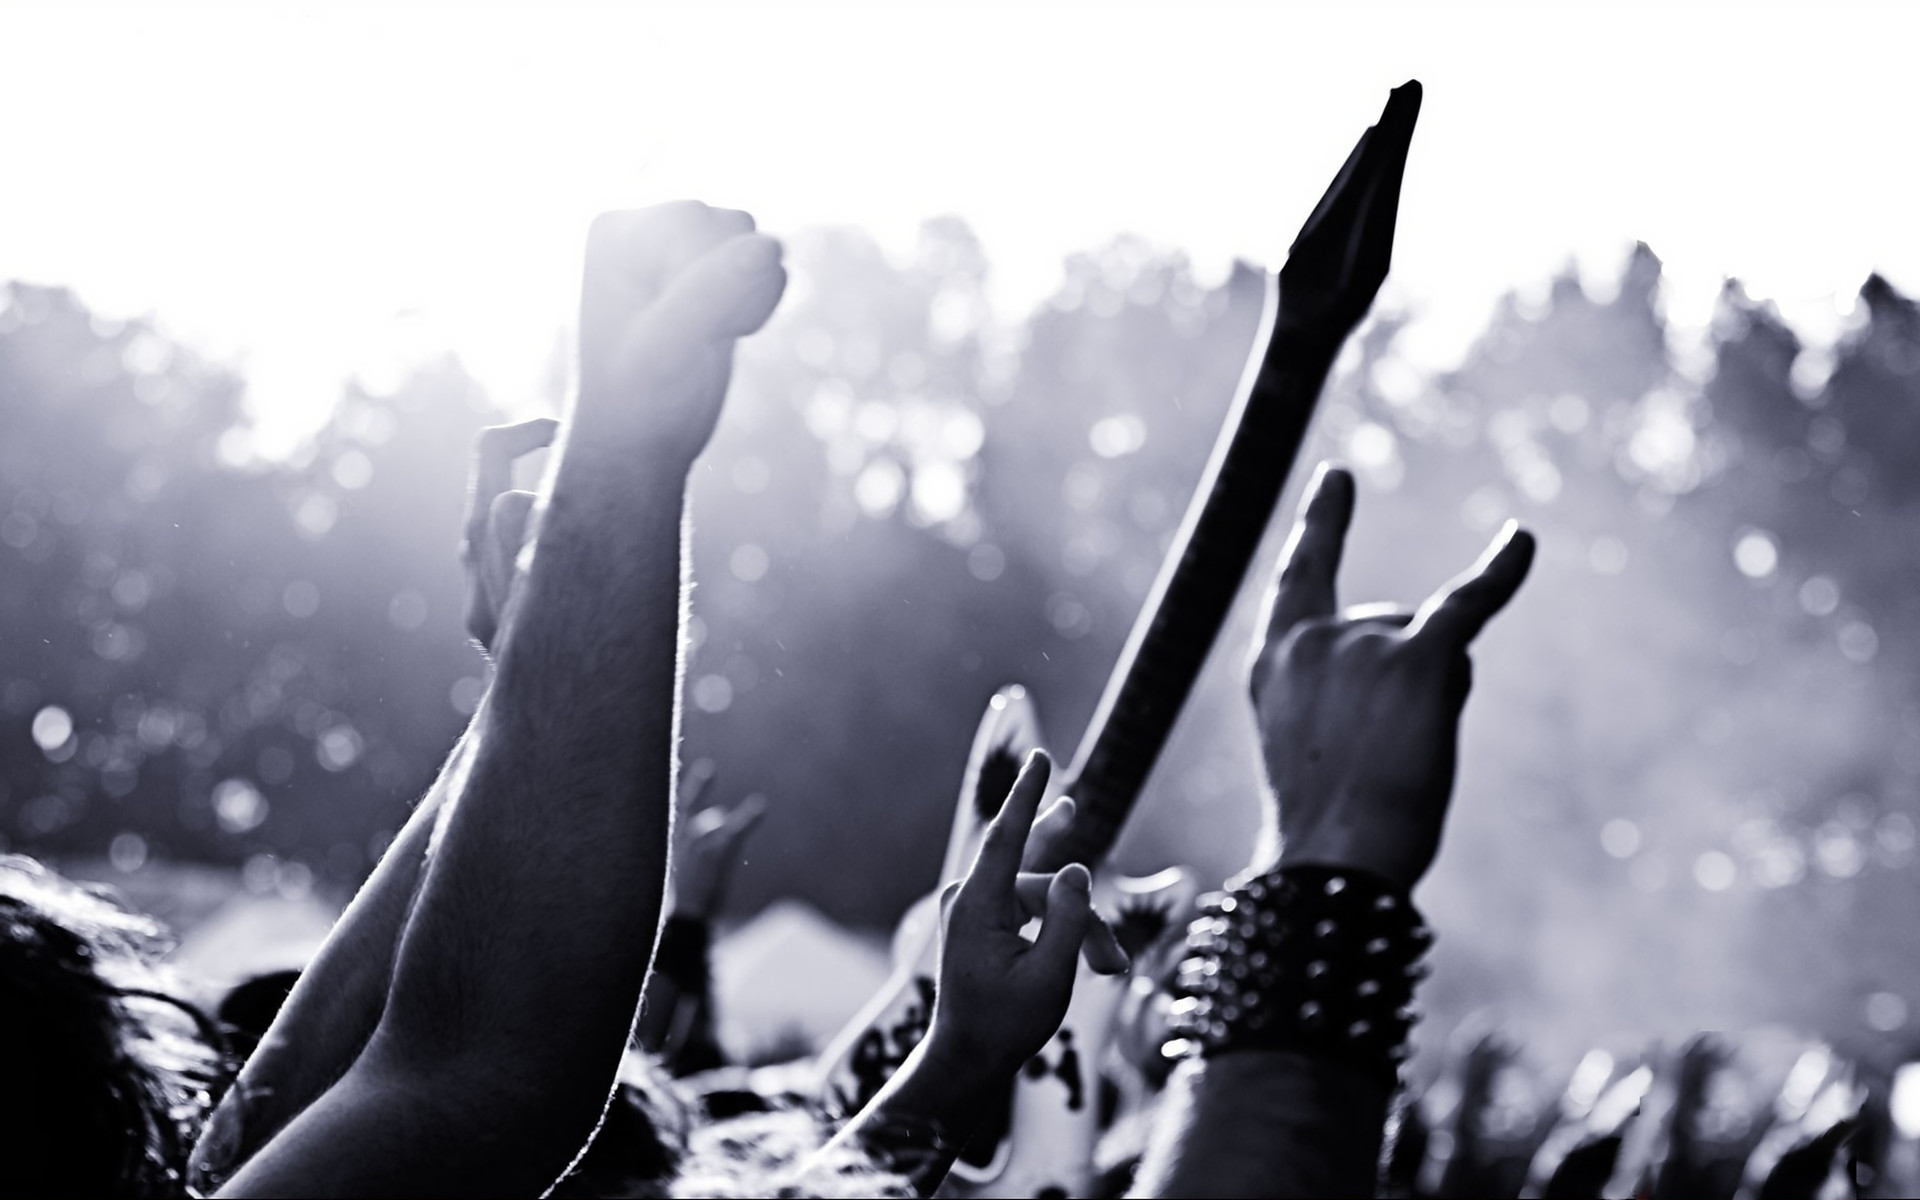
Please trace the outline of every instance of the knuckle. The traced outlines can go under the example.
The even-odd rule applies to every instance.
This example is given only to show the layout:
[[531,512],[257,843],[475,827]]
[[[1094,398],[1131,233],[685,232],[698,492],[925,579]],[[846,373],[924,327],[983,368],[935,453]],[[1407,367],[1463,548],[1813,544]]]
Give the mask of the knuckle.
[[1277,648],[1277,657],[1284,663],[1311,661],[1325,656],[1339,639],[1341,631],[1340,624],[1332,618],[1313,617],[1302,620],[1293,627]]
[[588,245],[592,250],[605,251],[624,243],[637,219],[643,215],[630,210],[608,210],[598,214],[590,221],[588,229]]
[[1317,572],[1319,555],[1314,550],[1303,543],[1296,546],[1283,563],[1279,576],[1280,584],[1298,583],[1302,577]]
[[476,462],[482,469],[505,458],[507,446],[512,434],[512,426],[495,425],[483,428],[475,436],[473,443]]

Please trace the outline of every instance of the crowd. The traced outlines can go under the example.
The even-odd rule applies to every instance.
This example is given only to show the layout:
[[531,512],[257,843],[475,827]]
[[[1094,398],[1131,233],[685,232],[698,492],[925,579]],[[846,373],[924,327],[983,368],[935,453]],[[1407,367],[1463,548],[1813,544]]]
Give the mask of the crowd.
[[[305,969],[248,981],[209,1015],[177,999],[154,964],[162,930],[24,858],[0,860],[0,996],[5,996],[5,1190],[24,1194],[1097,1195],[1815,1195],[1894,1170],[1883,1103],[1832,1053],[1814,1049],[1764,1104],[1732,1085],[1734,1050],[1707,1038],[1669,1054],[1589,1054],[1555,1099],[1504,1038],[1481,1038],[1416,1100],[1401,1081],[1432,934],[1411,899],[1442,845],[1475,637],[1518,593],[1535,554],[1532,536],[1509,523],[1480,560],[1414,610],[1340,604],[1335,581],[1357,500],[1352,476],[1328,466],[1309,488],[1248,667],[1249,703],[1265,753],[1264,833],[1242,872],[1148,920],[1098,904],[1082,815],[1040,750],[977,771],[992,799],[978,843],[929,910],[930,971],[911,969],[819,1060],[759,1070],[730,1065],[716,1038],[708,948],[713,914],[759,809],[699,807],[709,769],[679,771],[677,752],[686,595],[685,484],[725,401],[735,343],[765,323],[786,287],[780,247],[743,213],[686,203],[601,216],[589,231],[579,324],[578,389],[566,419],[489,429],[478,444],[466,544],[469,631],[494,660],[493,682],[439,777]],[[1385,270],[1404,143],[1381,178],[1356,151],[1296,245],[1275,316],[1275,336],[1339,344],[1363,316]],[[537,493],[510,488],[514,460],[550,446],[548,474]]]

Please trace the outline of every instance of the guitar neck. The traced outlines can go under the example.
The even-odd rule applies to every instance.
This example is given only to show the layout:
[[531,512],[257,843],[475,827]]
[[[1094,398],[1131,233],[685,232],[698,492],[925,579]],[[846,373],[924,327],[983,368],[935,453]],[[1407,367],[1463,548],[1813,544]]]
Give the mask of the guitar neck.
[[1232,606],[1281,497],[1340,342],[1276,333],[1277,283],[1270,275],[1256,348],[1189,509],[1068,772],[1067,792],[1076,799],[1076,818],[1051,867],[1074,861],[1097,866],[1111,849],[1143,787]]

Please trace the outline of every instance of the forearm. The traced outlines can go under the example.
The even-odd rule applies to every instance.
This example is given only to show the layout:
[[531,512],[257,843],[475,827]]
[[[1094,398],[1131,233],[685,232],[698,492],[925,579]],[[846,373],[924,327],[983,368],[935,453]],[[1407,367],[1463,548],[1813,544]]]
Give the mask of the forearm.
[[1377,1076],[1338,1061],[1303,1053],[1246,1050],[1183,1066],[1170,1082],[1164,1108],[1132,1194],[1143,1196],[1363,1196],[1375,1192],[1382,1136],[1393,1088]]
[[393,1196],[538,1193],[540,1188],[514,1187],[500,1176],[489,1182],[465,1170],[478,1122],[486,1119],[484,1081],[451,1074],[426,1080],[386,1062],[378,1036],[342,1078],[290,1122],[265,1153],[255,1156],[218,1190],[217,1195],[243,1197]]
[[[512,1115],[528,1146],[497,1148],[538,1187],[550,1183],[590,1132],[611,1087],[635,1011],[661,913],[671,812],[685,465],[651,463],[631,451],[616,461],[612,447],[587,444],[565,449],[529,570],[517,585],[499,652],[496,680],[477,720],[484,736],[463,785],[457,789],[405,934],[383,1028],[414,1064],[469,1063],[498,1076],[496,1103]],[[503,1178],[475,1161],[476,1181],[497,1189]]]
[[434,825],[453,780],[469,759],[475,736],[470,730],[456,745],[436,780],[329,934],[211,1119],[194,1156],[196,1170],[220,1179],[233,1170],[347,1072],[377,1026],[384,1010],[398,943],[428,855]]
[[706,1070],[723,1063],[716,1061],[710,1022],[707,1015],[710,1003],[709,923],[702,918],[674,911],[663,922],[634,1035],[634,1044],[644,1051],[659,1055],[672,1074],[685,1074],[679,1059],[690,1050],[698,1065],[692,1070]]
[[1344,867],[1294,866],[1240,877],[1224,895],[1208,899],[1190,930],[1170,1022],[1169,1048],[1200,1056],[1175,1077],[1141,1177],[1145,1195],[1226,1195],[1371,1194],[1375,1187],[1381,1141],[1409,1028],[1417,1016],[1411,1004],[1430,933],[1398,884]]

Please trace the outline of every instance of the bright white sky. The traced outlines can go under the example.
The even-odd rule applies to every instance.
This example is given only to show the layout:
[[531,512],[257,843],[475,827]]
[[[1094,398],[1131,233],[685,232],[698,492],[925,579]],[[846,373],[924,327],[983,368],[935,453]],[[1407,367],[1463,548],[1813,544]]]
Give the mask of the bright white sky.
[[772,232],[825,222],[857,224],[902,248],[924,217],[957,212],[984,238],[1002,311],[1017,317],[1052,288],[1062,256],[1126,230],[1187,249],[1214,270],[1236,254],[1272,264],[1392,84],[1418,76],[1428,89],[1402,206],[1393,295],[1428,315],[1416,351],[1432,363],[1457,353],[1503,289],[1539,283],[1571,258],[1596,282],[1611,277],[1632,239],[1646,239],[1668,263],[1676,314],[1699,321],[1726,274],[1737,274],[1814,337],[1829,337],[1870,269],[1920,292],[1915,75],[1920,6],[1677,2],[1652,6],[1045,4],[540,6],[279,4],[105,6],[70,2],[0,5],[0,110],[7,113],[0,201],[0,277],[66,284],[111,314],[154,313],[173,332],[245,366],[265,435],[282,445],[321,419],[345,376],[439,347],[455,349],[504,401],[532,394],[569,311],[585,221],[598,209],[691,195],[753,210]]

